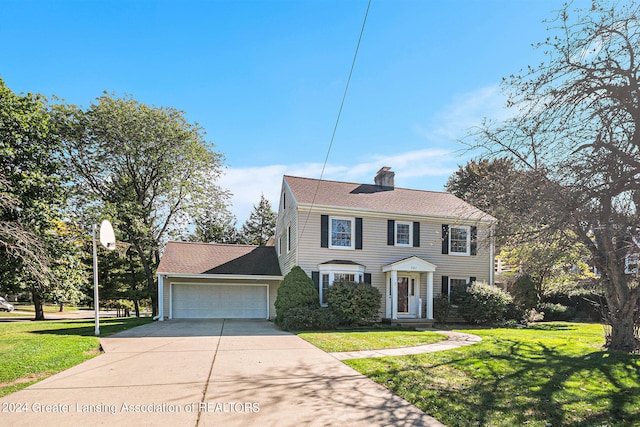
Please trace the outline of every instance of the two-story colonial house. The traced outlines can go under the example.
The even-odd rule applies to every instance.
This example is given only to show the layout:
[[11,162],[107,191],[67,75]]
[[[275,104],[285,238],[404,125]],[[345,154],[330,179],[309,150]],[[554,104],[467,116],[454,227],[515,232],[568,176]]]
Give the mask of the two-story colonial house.
[[336,281],[365,282],[379,289],[383,296],[380,317],[390,319],[433,318],[433,298],[443,293],[455,300],[456,293],[475,280],[493,283],[494,257],[491,231],[496,222],[494,218],[449,193],[396,188],[394,184],[394,174],[389,167],[383,167],[376,176],[373,185],[284,176],[279,204],[275,238],[272,246],[231,245],[169,242],[158,267],[158,281],[161,318],[226,317],[274,318],[275,314],[274,304],[280,280],[296,265],[301,267],[312,279],[318,291],[320,303],[326,306],[326,290]]
[[493,248],[489,233],[497,220],[449,193],[403,189],[394,186],[394,173],[386,166],[378,172],[372,185],[284,176],[276,230],[276,248],[281,272],[285,274],[298,264],[312,279],[318,291],[321,304],[326,305],[326,290],[336,281],[351,281],[368,283],[378,288],[383,296],[381,316],[389,319],[412,318],[433,318],[433,297],[443,293],[449,295],[474,281],[493,282]]

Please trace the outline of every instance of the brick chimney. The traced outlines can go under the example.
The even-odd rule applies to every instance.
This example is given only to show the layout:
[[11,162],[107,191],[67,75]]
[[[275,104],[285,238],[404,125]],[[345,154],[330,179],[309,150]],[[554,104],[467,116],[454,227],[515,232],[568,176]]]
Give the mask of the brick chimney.
[[378,171],[374,181],[376,185],[384,187],[389,187],[394,188],[394,180],[395,172],[391,171],[391,167],[384,166]]

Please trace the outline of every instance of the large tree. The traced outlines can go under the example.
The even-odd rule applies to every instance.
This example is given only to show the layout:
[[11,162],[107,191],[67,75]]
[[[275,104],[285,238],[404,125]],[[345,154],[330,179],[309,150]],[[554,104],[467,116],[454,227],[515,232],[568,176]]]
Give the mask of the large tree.
[[186,237],[188,240],[196,242],[219,243],[235,244],[241,242],[242,238],[236,226],[237,220],[234,214],[230,210],[229,205],[230,193],[226,192],[222,192],[219,194],[213,194],[209,201],[200,207],[191,215],[194,227],[193,232]]
[[475,133],[477,147],[486,148],[485,155],[511,158],[519,169],[536,172],[545,179],[545,185],[538,188],[547,207],[538,222],[538,232],[550,235],[569,229],[590,252],[601,276],[607,306],[606,321],[611,327],[607,337],[607,348],[625,351],[636,351],[639,347],[637,334],[640,291],[637,276],[625,275],[625,258],[630,252],[639,250],[640,234],[640,46],[640,11],[636,2],[611,4],[595,2],[589,10],[573,10],[568,6],[564,7],[551,22],[549,37],[537,46],[547,54],[545,62],[504,80],[509,105],[515,114],[503,123],[487,123]]
[[82,281],[77,273],[79,264],[76,251],[65,249],[71,240],[66,232],[62,232],[66,227],[63,222],[65,203],[65,193],[60,173],[59,142],[52,124],[46,100],[38,95],[15,95],[0,78],[0,290],[7,292],[30,291],[35,307],[36,320],[44,319],[42,302],[55,294],[73,297]]
[[275,234],[276,220],[276,213],[273,211],[270,203],[262,193],[258,204],[253,206],[253,209],[248,220],[243,224],[242,231],[243,238],[247,243],[257,245],[264,245]]
[[133,251],[138,257],[145,273],[147,290],[152,300],[153,313],[157,315],[157,285],[155,279],[155,270],[159,261],[161,247],[172,229],[183,227],[185,215],[201,206],[204,194],[212,195],[220,191],[215,183],[220,174],[222,158],[204,138],[204,132],[198,125],[188,122],[183,112],[170,108],[153,107],[140,103],[131,97],[119,98],[105,94],[85,110],[75,106],[62,104],[58,106],[56,118],[63,140],[66,160],[82,203],[87,207],[97,206],[102,215],[110,217],[119,231],[133,247]]

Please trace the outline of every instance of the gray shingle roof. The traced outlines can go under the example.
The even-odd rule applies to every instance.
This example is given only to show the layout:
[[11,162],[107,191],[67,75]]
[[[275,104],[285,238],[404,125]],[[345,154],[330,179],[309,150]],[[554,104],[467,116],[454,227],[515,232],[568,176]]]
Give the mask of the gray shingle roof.
[[274,276],[282,276],[274,246],[264,246],[198,243],[169,241],[166,246],[157,271],[162,274],[224,274]]
[[460,199],[450,193],[379,186],[374,184],[363,184],[305,178],[285,175],[284,179],[293,193],[295,199],[300,204],[346,208],[370,210],[369,211],[434,217],[453,218],[472,220],[495,221],[495,218]]

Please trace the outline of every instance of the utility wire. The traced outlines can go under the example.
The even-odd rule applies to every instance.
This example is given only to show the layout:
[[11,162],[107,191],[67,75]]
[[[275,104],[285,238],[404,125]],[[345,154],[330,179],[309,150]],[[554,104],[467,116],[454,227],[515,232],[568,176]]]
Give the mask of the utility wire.
[[323,177],[333,144],[348,91],[351,79],[355,66],[367,19],[372,0],[369,0],[367,6],[362,25],[352,62],[345,88],[337,116],[328,148],[321,171],[320,177],[317,183],[312,200],[311,206],[305,220],[302,230],[299,234],[297,240],[299,241],[304,233],[309,217],[314,206],[320,183]]

